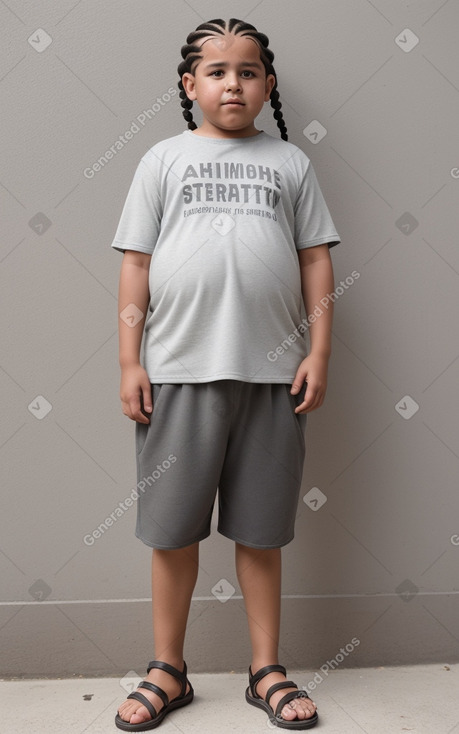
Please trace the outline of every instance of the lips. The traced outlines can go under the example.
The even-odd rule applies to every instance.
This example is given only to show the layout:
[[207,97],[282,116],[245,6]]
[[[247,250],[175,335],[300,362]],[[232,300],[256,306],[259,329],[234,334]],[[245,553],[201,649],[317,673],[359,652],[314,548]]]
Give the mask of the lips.
[[242,106],[244,106],[244,104],[241,100],[237,99],[230,99],[223,104],[227,105],[231,105],[234,104]]

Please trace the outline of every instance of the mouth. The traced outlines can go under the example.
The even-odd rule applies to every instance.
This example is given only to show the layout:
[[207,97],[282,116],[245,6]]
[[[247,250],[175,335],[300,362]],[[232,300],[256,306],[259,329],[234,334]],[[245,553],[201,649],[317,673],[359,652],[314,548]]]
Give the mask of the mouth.
[[226,106],[227,105],[240,106],[244,106],[244,103],[237,99],[231,99],[224,103],[222,103]]

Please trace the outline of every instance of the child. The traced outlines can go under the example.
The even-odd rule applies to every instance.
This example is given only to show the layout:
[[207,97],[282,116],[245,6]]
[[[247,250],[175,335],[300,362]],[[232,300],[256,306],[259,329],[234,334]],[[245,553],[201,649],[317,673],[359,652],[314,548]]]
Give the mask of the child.
[[[286,680],[286,671],[278,662],[281,586],[281,548],[292,540],[305,453],[304,438],[307,413],[320,407],[324,401],[331,344],[332,306],[315,317],[312,310],[334,287],[329,249],[340,242],[308,157],[288,141],[268,38],[245,21],[216,19],[203,24],[189,34],[178,69],[180,96],[188,130],[152,146],[138,165],[112,246],[124,253],[119,288],[121,395],[123,413],[136,422],[138,493],[136,537],[152,548],[152,593],[155,660],[149,663],[146,679],[119,708],[115,725],[128,732],[155,729],[170,711],[192,702],[193,692],[183,655],[187,618],[198,571],[199,541],[208,536],[217,488],[219,508],[218,531],[235,541],[236,569],[247,612],[252,651],[246,701],[266,711],[272,724],[285,729],[307,729],[318,723],[316,704],[294,682]],[[269,99],[283,141],[255,128],[254,121]],[[198,128],[190,112],[196,100],[204,117]],[[145,325],[144,368],[140,361],[140,348]],[[310,354],[306,357],[305,331],[310,328]]]

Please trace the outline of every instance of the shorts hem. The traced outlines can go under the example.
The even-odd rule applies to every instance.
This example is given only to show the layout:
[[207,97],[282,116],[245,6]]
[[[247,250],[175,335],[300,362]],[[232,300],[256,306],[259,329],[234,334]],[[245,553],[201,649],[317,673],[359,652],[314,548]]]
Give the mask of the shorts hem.
[[282,547],[290,543],[294,538],[293,534],[288,540],[279,542],[272,544],[262,544],[244,540],[217,527],[217,532],[229,539],[246,546],[256,549],[264,550],[265,549],[274,549]]
[[135,535],[136,537],[149,547],[158,549],[159,550],[176,550],[184,548],[202,540],[210,536],[210,531],[209,531],[194,540],[188,541],[182,544],[168,545],[158,544],[148,541],[143,538],[136,532]]

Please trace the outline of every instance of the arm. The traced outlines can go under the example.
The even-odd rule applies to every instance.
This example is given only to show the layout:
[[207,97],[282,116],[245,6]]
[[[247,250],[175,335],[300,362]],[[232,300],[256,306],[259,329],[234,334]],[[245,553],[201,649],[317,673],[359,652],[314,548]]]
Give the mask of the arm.
[[326,309],[320,305],[321,299],[334,290],[334,283],[333,270],[328,245],[323,244],[298,251],[302,290],[307,316],[312,316],[315,306],[319,306],[321,313],[309,324],[310,342],[311,346],[309,355],[300,363],[292,385],[291,394],[297,394],[306,380],[307,386],[304,402],[296,408],[295,413],[307,413],[320,407],[324,401],[327,383],[328,362],[331,352],[331,331],[333,315],[333,303],[329,302]]
[[141,311],[143,315],[139,322],[133,327],[119,316],[119,361],[121,369],[121,377],[120,396],[122,404],[123,413],[133,420],[143,423],[149,423],[149,419],[141,410],[140,396],[142,395],[145,412],[152,412],[151,389],[148,375],[140,362],[140,351],[146,315],[150,298],[148,281],[151,256],[140,252],[127,250],[124,254],[121,269],[119,287],[118,310],[120,315],[129,304],[134,304]]

